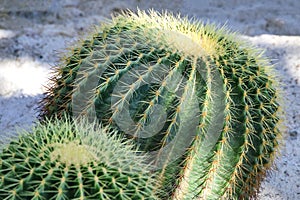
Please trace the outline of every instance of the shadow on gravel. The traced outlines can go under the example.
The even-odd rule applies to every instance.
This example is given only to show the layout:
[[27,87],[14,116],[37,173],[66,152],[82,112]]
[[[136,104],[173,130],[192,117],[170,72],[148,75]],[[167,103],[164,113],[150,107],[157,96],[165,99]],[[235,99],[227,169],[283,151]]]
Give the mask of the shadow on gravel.
[[3,136],[11,135],[12,134],[14,135],[18,129],[29,129],[36,120],[38,113],[38,109],[37,107],[38,103],[42,97],[42,95],[28,96],[20,95],[18,96],[4,97],[0,97],[0,141],[3,140]]

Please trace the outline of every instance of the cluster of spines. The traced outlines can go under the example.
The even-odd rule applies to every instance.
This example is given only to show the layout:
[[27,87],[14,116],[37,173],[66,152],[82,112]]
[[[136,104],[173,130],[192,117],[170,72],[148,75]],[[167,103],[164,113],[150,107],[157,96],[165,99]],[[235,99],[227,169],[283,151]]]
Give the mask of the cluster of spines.
[[[171,182],[172,194],[174,198],[194,198],[195,196],[216,199],[222,197],[247,199],[254,195],[261,178],[272,162],[277,145],[277,140],[280,135],[278,124],[276,95],[272,79],[266,71],[268,67],[262,57],[242,43],[236,42],[233,35],[198,22],[191,23],[167,14],[162,16],[153,12],[149,15],[140,12],[138,15],[132,14],[116,17],[111,24],[107,24],[90,40],[84,41],[82,45],[74,50],[72,54],[67,60],[65,66],[57,69],[58,77],[53,80],[56,85],[49,89],[48,97],[44,101],[43,117],[62,112],[66,110],[71,114],[86,115],[91,112],[95,112],[98,119],[103,122],[112,126],[117,126],[114,122],[124,106],[130,107],[127,96],[134,96],[131,117],[137,122],[133,128],[135,133],[148,123],[148,119],[151,114],[153,105],[159,103],[164,106],[168,116],[166,123],[162,131],[151,139],[138,138],[137,134],[131,134],[144,151],[161,150],[175,137],[179,124],[179,116],[183,102],[188,100],[187,91],[194,87],[196,91],[200,109],[198,127],[192,145],[174,165],[164,166],[161,176],[165,185]],[[224,95],[224,124],[215,146],[204,156],[200,154],[206,150],[201,148],[204,139],[212,120],[214,111],[211,106],[214,94],[211,88],[213,82],[211,65],[215,65],[223,81],[222,88]],[[197,54],[189,49],[178,49],[181,44],[172,44],[166,34],[158,34],[167,30],[188,38],[183,41],[191,44],[190,39],[204,48],[204,52]],[[170,71],[157,86],[144,88],[144,93],[136,90],[144,83],[150,84],[147,79],[150,75],[155,78],[159,72],[154,73],[157,69]],[[112,97],[113,88],[119,83],[120,78],[138,67],[140,71],[130,74],[132,83],[124,82],[119,85],[122,89]],[[176,91],[180,91],[181,97],[175,94],[175,89],[171,86],[177,72],[182,73],[186,79],[185,83],[181,81]],[[195,65],[203,65],[207,67],[201,78],[197,77]],[[75,99],[83,100],[83,109],[77,111],[71,101]],[[98,84],[93,88],[89,88],[94,77],[99,78]],[[94,75],[106,67],[100,77]],[[91,95],[87,97],[81,97],[82,93]],[[180,173],[172,177],[168,173]],[[166,89],[173,89],[170,93]],[[113,97],[115,104],[111,104]],[[94,105],[96,110],[92,110]],[[170,167],[174,167],[173,172]]]
[[136,155],[138,153],[129,142],[122,142],[120,138],[114,135],[106,129],[95,128],[95,124],[77,123],[56,120],[37,125],[31,133],[26,132],[21,134],[19,138],[10,142],[3,150],[0,154],[0,195],[1,199],[34,199],[38,200],[43,199],[118,199],[135,200],[146,199],[158,199],[153,192],[154,188],[153,175],[150,174],[150,169],[149,165],[144,164],[145,157]]
[[[234,53],[227,59],[219,55],[219,67],[221,74],[224,74],[224,83],[226,83],[225,114],[225,121],[222,136],[220,143],[221,147],[215,153],[217,164],[225,166],[221,159],[224,155],[221,148],[235,149],[238,160],[229,162],[229,159],[224,161],[235,164],[231,168],[234,169],[231,173],[221,166],[219,166],[219,174],[231,174],[228,179],[225,175],[227,183],[224,187],[226,197],[233,197],[235,193],[240,194],[240,198],[244,198],[248,199],[251,195],[254,195],[257,188],[262,177],[271,164],[277,145],[277,140],[280,135],[277,125],[278,124],[276,96],[275,91],[273,87],[271,78],[267,76],[265,63],[259,58],[255,60],[254,54],[248,54],[247,49],[240,51],[237,45],[235,48],[226,50]],[[268,117],[269,123],[265,122]],[[221,191],[218,195],[222,194],[222,190],[218,190]],[[236,49],[237,52],[232,51]]]

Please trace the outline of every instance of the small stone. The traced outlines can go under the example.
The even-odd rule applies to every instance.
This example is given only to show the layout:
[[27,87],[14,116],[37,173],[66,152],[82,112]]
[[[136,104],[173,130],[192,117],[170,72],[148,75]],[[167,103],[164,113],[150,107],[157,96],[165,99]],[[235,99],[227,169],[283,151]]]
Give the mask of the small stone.
[[298,132],[294,130],[295,131],[291,131],[289,132],[289,136],[290,136],[292,140],[296,140],[298,135]]

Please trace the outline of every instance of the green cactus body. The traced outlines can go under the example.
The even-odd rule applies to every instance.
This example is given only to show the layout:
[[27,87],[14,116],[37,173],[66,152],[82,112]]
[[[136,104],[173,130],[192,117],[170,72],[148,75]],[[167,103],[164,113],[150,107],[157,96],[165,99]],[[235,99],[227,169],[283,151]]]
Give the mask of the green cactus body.
[[167,13],[161,14],[151,11],[149,15],[139,10],[138,14],[130,13],[115,17],[112,21],[102,25],[97,33],[72,50],[71,55],[66,57],[63,66],[57,68],[52,80],[53,84],[42,104],[43,110],[41,116],[44,118],[67,111],[70,115],[87,116],[92,119],[96,118],[106,125],[116,128],[127,137],[134,138],[140,149],[149,153],[152,157],[151,161],[160,172],[160,183],[163,190],[162,198],[183,199],[248,199],[254,196],[261,180],[272,163],[280,134],[277,115],[278,103],[272,74],[266,61],[252,48],[236,39],[235,35],[221,28],[203,24],[197,21],[193,22]]
[[134,199],[138,200],[143,199],[157,199],[153,193],[154,183],[150,174],[150,166],[144,163],[145,157],[141,155],[137,156],[137,152],[129,142],[122,141],[119,137],[114,136],[112,132],[106,129],[94,128],[95,124],[85,125],[82,123],[75,123],[64,120],[60,121],[55,120],[37,125],[32,132],[23,132],[18,139],[13,139],[9,144],[5,146],[0,154],[0,198],[9,200],[32,199],[43,199],[47,200],[54,199],[103,199],[107,200],[112,199],[124,199],[129,200]]

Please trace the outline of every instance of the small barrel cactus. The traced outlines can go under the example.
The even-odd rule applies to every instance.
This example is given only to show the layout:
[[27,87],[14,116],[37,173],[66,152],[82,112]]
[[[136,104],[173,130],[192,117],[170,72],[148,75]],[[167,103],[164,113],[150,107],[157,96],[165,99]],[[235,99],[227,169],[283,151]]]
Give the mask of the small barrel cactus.
[[159,172],[158,182],[162,191],[161,199],[248,199],[255,196],[261,180],[271,165],[277,148],[280,135],[278,112],[279,108],[273,74],[267,61],[254,49],[225,29],[178,17],[168,13],[160,14],[153,11],[148,12],[138,11],[137,15],[131,12],[114,17],[112,21],[104,23],[92,36],[73,48],[70,54],[64,58],[61,66],[57,67],[47,94],[41,105],[42,109],[41,118],[46,118],[66,112],[73,116],[85,116],[92,120],[97,119],[107,126],[118,129],[118,133],[127,138],[133,138],[139,149],[149,153],[149,161]]
[[129,141],[123,141],[112,132],[104,128],[95,128],[95,124],[86,125],[86,122],[75,123],[68,120],[59,121],[55,119],[37,125],[32,132],[22,132],[18,139],[13,139],[10,143],[5,146],[0,154],[0,199],[6,200],[33,199],[43,199],[47,200],[54,199],[80,199],[84,200],[91,199],[101,199],[105,200],[116,199],[124,200],[157,199],[153,192],[155,184],[152,179],[153,175],[150,175],[150,166],[144,163],[145,156],[141,155],[137,155],[137,151]]

